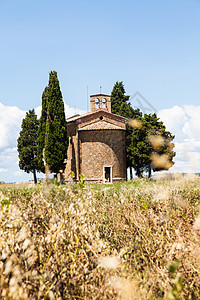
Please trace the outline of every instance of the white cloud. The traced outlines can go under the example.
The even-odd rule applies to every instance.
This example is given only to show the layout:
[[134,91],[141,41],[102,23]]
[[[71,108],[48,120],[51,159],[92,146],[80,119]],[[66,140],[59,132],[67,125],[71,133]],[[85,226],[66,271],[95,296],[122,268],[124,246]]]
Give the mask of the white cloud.
[[16,145],[16,141],[23,117],[25,116],[25,112],[14,106],[13,107],[9,106],[6,106],[0,103],[0,148],[7,147],[13,147]]
[[184,105],[183,107],[175,106],[173,108],[161,110],[158,114],[158,116],[164,123],[166,127],[171,133],[175,135],[175,140],[174,138],[175,146],[176,156],[174,160],[175,164],[170,170],[170,172],[200,172],[200,138],[199,134],[200,130],[200,117],[199,119],[200,111],[200,106],[188,105]]
[[80,115],[86,113],[86,111],[81,110],[75,107],[76,108],[69,107],[65,102],[65,112],[66,118],[68,118],[74,115],[78,114]]
[[41,114],[41,112],[42,106],[39,106],[35,108],[35,112],[38,118],[40,118]]
[[7,169],[1,168],[0,169],[0,173],[4,173],[8,171]]
[[[32,179],[32,173],[28,174],[23,171],[19,169],[18,163],[17,140],[21,127],[22,120],[25,116],[26,112],[22,110],[15,106],[6,106],[0,103],[0,181],[13,182],[27,180]],[[76,114],[82,114],[86,112],[75,108],[70,108],[66,103],[65,106],[66,118]],[[41,113],[41,106],[35,108],[35,111],[39,119]]]
[[[175,152],[176,150],[175,165],[168,172],[199,172],[200,168],[200,140],[199,136],[200,128],[200,106],[186,105],[182,107],[176,106],[169,109],[165,109],[158,112],[158,116],[164,123],[170,132],[175,135]],[[18,164],[17,139],[21,126],[22,119],[25,117],[25,111],[21,110],[17,107],[6,106],[0,103],[0,181],[12,182],[17,181],[28,180],[33,178],[32,173],[28,174],[19,169]],[[76,114],[82,114],[86,112],[75,108],[71,108],[65,103],[65,108],[66,118]],[[39,118],[41,111],[41,106],[34,109]]]
[[[79,114],[81,115],[82,114],[86,113],[86,111],[78,109],[79,108],[73,107],[69,107],[65,102],[64,105],[66,119],[74,115]],[[35,108],[35,111],[38,117],[38,119],[41,115],[41,112],[42,106],[37,106],[39,107]]]

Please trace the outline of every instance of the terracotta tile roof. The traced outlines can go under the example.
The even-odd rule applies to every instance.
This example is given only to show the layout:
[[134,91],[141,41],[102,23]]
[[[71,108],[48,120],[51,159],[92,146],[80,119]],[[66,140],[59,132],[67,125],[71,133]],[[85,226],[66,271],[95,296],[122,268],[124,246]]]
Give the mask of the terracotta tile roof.
[[101,130],[112,129],[117,130],[115,129],[125,130],[124,128],[107,122],[103,121],[99,121],[82,127],[78,129],[80,130],[78,131],[87,130]]

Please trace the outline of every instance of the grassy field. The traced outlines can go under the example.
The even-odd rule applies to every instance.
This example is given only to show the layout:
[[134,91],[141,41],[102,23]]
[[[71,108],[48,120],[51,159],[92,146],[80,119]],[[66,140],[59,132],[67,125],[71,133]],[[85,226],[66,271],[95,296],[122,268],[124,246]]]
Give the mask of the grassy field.
[[174,179],[153,181],[137,180],[110,185],[75,185],[71,182],[67,185],[48,185],[42,184],[35,187],[31,186],[0,186],[0,299],[121,299],[125,300],[136,299],[200,299],[200,219],[199,215],[200,205],[200,177],[192,176],[178,176]]

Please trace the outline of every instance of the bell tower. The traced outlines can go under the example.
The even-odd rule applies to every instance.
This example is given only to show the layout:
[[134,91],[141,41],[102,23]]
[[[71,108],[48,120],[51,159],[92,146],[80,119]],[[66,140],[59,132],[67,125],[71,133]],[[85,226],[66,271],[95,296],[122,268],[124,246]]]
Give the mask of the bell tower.
[[110,95],[100,94],[90,95],[90,111],[93,112],[94,112],[100,109],[103,110],[107,111],[111,113],[111,104]]

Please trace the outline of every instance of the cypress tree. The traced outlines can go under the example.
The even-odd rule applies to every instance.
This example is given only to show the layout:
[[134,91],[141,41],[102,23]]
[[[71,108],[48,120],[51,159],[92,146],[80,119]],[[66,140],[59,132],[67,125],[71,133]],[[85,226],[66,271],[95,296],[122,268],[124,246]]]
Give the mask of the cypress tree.
[[66,122],[64,110],[64,104],[56,71],[51,71],[49,77],[48,93],[48,97],[46,105],[46,121],[45,144],[45,157],[46,161],[50,168],[51,172],[55,173],[59,173],[60,170],[64,170],[65,164],[65,160],[67,157],[68,137],[67,135]]
[[45,142],[46,128],[47,110],[48,92],[48,86],[46,86],[44,91],[42,95],[42,109],[41,116],[39,121],[38,138],[38,164],[40,171],[44,173],[45,171],[43,157],[43,150],[45,147]]
[[118,82],[118,80],[115,84],[111,93],[111,112],[128,118],[131,118],[131,114],[133,113],[133,110],[129,102],[128,103],[130,96],[126,95],[125,94],[125,89],[123,83],[124,82]]
[[[120,115],[129,119],[141,119],[142,115],[142,114],[139,109],[134,110],[131,105],[129,101],[130,96],[126,95],[125,94],[125,89],[123,83],[124,82],[118,82],[118,80],[115,84],[111,93],[111,112]],[[132,178],[133,159],[133,139],[134,129],[127,124],[126,129],[126,165],[128,169],[130,167],[131,172],[131,176]]]
[[26,117],[22,120],[22,124],[21,127],[22,129],[19,134],[17,147],[19,159],[19,165],[20,169],[21,169],[28,173],[32,172],[34,176],[34,182],[37,183],[36,172],[38,169],[37,152],[37,148],[38,128],[39,122],[35,113],[34,109],[26,113]]

